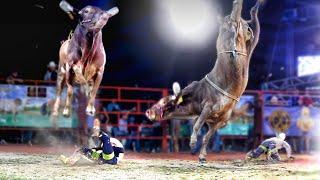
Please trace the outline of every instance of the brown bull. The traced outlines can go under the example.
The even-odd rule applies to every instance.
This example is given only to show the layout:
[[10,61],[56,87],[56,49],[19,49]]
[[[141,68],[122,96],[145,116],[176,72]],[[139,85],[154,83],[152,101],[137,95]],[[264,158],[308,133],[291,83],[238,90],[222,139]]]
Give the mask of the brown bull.
[[146,111],[146,116],[151,120],[180,119],[194,119],[193,132],[191,136],[190,143],[191,149],[195,146],[197,139],[197,135],[204,122],[208,124],[209,129],[207,133],[204,137],[199,157],[199,162],[206,162],[206,148],[209,140],[217,129],[225,126],[231,115],[234,108],[240,97],[243,93],[247,85],[248,79],[249,63],[254,49],[258,42],[260,31],[260,27],[258,17],[258,11],[261,1],[258,0],[256,4],[251,10],[251,20],[247,21],[241,18],[243,0],[234,0],[231,15],[227,16],[221,21],[219,35],[217,41],[217,59],[214,68],[204,78],[199,81],[195,81],[180,91],[179,83],[174,83],[173,87],[174,95],[165,97]]
[[66,83],[67,89],[67,97],[63,113],[64,116],[69,117],[71,112],[71,105],[73,93],[73,84],[76,83],[80,84],[84,90],[88,99],[88,103],[86,109],[86,114],[93,116],[95,112],[94,103],[97,91],[101,82],[103,76],[105,63],[106,63],[106,57],[102,39],[102,34],[101,30],[106,24],[109,18],[118,13],[118,8],[113,8],[108,11],[104,11],[96,7],[91,6],[87,6],[78,12],[71,6],[64,1],[60,5],[62,9],[68,12],[70,11],[78,16],[80,20],[74,32],[73,36],[62,44],[60,49],[59,56],[60,60],[59,64],[56,93],[56,98],[52,113],[53,119],[55,119],[58,115],[58,111],[62,89]]

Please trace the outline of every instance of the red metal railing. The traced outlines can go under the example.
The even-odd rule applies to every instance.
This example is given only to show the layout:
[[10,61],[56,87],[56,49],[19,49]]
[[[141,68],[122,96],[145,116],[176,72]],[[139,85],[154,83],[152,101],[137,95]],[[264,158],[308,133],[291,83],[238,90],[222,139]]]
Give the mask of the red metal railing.
[[[156,88],[151,88],[129,87],[107,86],[101,86],[99,90],[113,91],[117,93],[112,97],[101,97],[97,98],[98,101],[103,102],[107,102],[114,101],[118,103],[130,103],[136,105],[136,110],[127,114],[131,114],[129,115],[143,116],[145,113],[142,108],[143,104],[149,107],[154,103],[157,102],[160,97],[166,96],[170,93],[168,89]],[[250,94],[255,95],[259,102],[261,107],[260,112],[255,118],[255,123],[258,122],[258,124],[254,127],[256,128],[255,132],[260,132],[259,136],[259,140],[263,139],[262,125],[263,113],[264,98],[264,94],[293,95],[298,96],[305,95],[305,91],[275,91],[271,90],[267,91],[251,90],[246,90],[245,94]],[[172,137],[168,134],[166,121],[161,121],[162,132],[162,137],[154,136],[144,137],[140,136],[128,137],[129,136],[119,137],[121,139],[131,138],[134,139],[147,139],[162,140],[162,150],[165,151],[168,149],[168,142]],[[152,99],[135,98],[131,99],[125,98],[124,95],[129,92],[155,93],[158,93],[158,98]],[[26,85],[40,86],[43,85],[54,85],[55,82],[51,81],[35,80],[25,79],[27,80],[23,80],[23,84]],[[121,111],[116,111],[112,112],[106,112],[111,115],[116,115],[118,120],[123,112]],[[319,97],[320,96],[320,92],[314,91],[309,91],[309,95]],[[127,127],[135,127],[139,129],[144,125],[136,124],[132,124]],[[117,124],[112,124],[108,126],[120,126]],[[7,127],[8,130],[12,130],[16,128]],[[99,113],[105,113],[103,112],[96,112]],[[0,79],[0,82],[4,80]],[[151,125],[147,127],[153,127]]]
[[[118,103],[129,103],[137,108],[134,110],[136,111],[126,112],[130,115],[140,116],[144,116],[146,114],[142,108],[143,104],[144,106],[149,107],[153,104],[157,102],[159,98],[168,95],[168,89],[160,88],[151,88],[129,87],[107,86],[102,86],[98,89],[101,90],[112,91],[116,92],[114,96],[106,98],[101,94],[99,98],[96,98],[97,101],[104,103],[114,101]],[[165,151],[168,149],[168,141],[170,137],[167,133],[167,123],[165,122],[161,122],[162,134],[161,136],[149,136],[147,137],[139,135],[135,136],[130,136],[116,137],[122,139],[138,139],[162,140],[162,150]],[[144,94],[151,93],[155,93],[158,95],[157,98],[151,99],[143,99],[140,97],[127,99],[129,98],[122,97],[129,92],[139,92]],[[50,85],[54,85],[56,83],[52,81],[36,80],[24,79],[22,83],[17,83],[17,85],[20,84],[34,86]],[[24,127],[25,128],[9,127],[1,127],[0,130],[37,130],[37,128],[31,128],[33,127],[28,128]],[[128,128],[133,127],[138,129],[140,135],[141,127],[148,127],[152,128],[152,125],[132,124],[127,125]],[[111,115],[117,115],[117,120],[120,119],[120,115],[125,112],[119,111],[106,112]],[[117,124],[110,124],[107,126],[111,127],[120,126]],[[56,129],[42,128],[49,130],[56,131]],[[105,112],[99,111],[96,113],[105,113]],[[4,82],[4,79],[0,79],[0,81]]]

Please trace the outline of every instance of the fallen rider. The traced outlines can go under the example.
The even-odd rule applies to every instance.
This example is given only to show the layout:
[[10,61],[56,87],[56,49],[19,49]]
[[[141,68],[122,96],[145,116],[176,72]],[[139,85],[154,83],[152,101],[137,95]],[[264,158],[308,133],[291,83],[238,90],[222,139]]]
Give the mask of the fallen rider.
[[277,137],[274,137],[264,140],[258,148],[248,153],[246,159],[249,160],[253,158],[257,158],[261,155],[263,154],[267,154],[267,160],[270,161],[280,161],[281,159],[280,154],[279,156],[278,150],[285,148],[287,155],[288,159],[293,160],[294,158],[291,153],[292,153],[291,147],[285,140],[286,136],[284,133],[280,133]]
[[93,148],[83,147],[75,152],[72,156],[68,157],[66,157],[62,155],[60,156],[60,160],[65,164],[70,165],[74,165],[77,161],[81,159],[81,157],[91,162],[96,162],[99,164],[108,164],[115,165],[117,164],[123,159],[124,155],[124,148],[120,141],[114,138],[109,137],[109,135],[101,130],[100,129],[100,124],[95,121],[95,125],[93,128],[93,133],[92,137],[96,143],[96,147]]

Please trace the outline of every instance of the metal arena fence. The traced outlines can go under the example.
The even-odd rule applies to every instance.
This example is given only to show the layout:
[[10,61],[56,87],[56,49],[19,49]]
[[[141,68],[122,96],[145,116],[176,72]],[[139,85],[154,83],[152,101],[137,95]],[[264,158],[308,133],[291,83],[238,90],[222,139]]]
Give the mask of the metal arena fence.
[[[235,140],[247,140],[251,138],[255,146],[266,136],[271,136],[278,131],[288,131],[288,136],[295,137],[301,136],[300,131],[296,128],[299,114],[302,108],[308,108],[311,116],[316,119],[320,116],[320,114],[315,112],[320,112],[320,93],[316,91],[261,91],[247,90],[242,97],[237,108],[235,110],[236,118],[231,120],[227,126],[219,131],[222,141],[230,139]],[[161,97],[169,95],[169,89],[155,88],[131,87],[109,86],[100,86],[98,96],[96,100],[99,107],[105,107],[108,103],[113,102],[117,103],[122,106],[122,111],[107,111],[102,108],[97,108],[97,114],[103,114],[107,113],[110,121],[104,124],[106,130],[111,131],[115,127],[121,127],[126,126],[127,129],[135,129],[136,133],[132,135],[126,135],[117,137],[118,139],[145,140],[156,140],[161,141],[161,147],[162,151],[167,152],[170,143],[176,145],[178,140],[189,139],[188,133],[181,135],[181,130],[184,126],[179,123],[181,121],[166,121],[158,122],[158,126],[162,131],[156,136],[147,136],[141,135],[142,128],[152,128],[156,127],[150,122],[146,123],[145,110],[158,101]],[[0,91],[2,100],[11,98],[4,93],[4,89],[9,87],[24,87],[29,99],[45,98],[49,96],[54,99],[54,93],[48,93],[48,89],[54,89],[55,82],[38,80],[23,80],[21,84],[9,85],[1,84]],[[0,108],[0,132],[19,131],[23,131],[27,130],[34,131],[45,129],[49,131],[71,131],[91,127],[87,123],[87,117],[80,113],[77,125],[61,127],[57,129],[49,126],[40,127],[9,124],[4,123],[7,116],[2,115],[7,113]],[[135,121],[121,126],[118,121],[124,112],[136,119]],[[291,115],[294,113],[299,112],[292,117],[288,121],[275,115],[276,112],[282,112]],[[311,136],[318,137],[319,135],[320,125],[317,120]],[[83,107],[83,102],[79,101],[75,109]],[[273,123],[280,119],[280,125]],[[285,124],[282,128],[281,123]]]

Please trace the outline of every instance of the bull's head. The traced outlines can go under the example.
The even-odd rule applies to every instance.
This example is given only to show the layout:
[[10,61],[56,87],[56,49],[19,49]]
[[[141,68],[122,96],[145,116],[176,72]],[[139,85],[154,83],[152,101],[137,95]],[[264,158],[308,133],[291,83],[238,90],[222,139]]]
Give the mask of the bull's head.
[[59,5],[60,5],[61,9],[70,15],[74,14],[78,14],[80,17],[80,24],[85,27],[88,31],[98,31],[102,29],[106,24],[109,18],[115,15],[119,12],[119,8],[115,7],[107,11],[101,10],[100,8],[92,6],[87,6],[78,12],[78,11],[66,1],[62,0]]
[[183,102],[182,98],[180,85],[176,82],[174,83],[173,84],[173,89],[174,95],[170,95],[162,98],[154,105],[151,108],[146,111],[146,116],[151,120],[163,120],[168,119],[171,117],[171,113],[175,111],[176,110],[178,105]]
[[149,109],[146,111],[146,115],[150,120],[154,120],[158,121],[159,120],[163,120],[171,118],[171,113],[175,111],[180,103],[182,103],[182,96],[181,89],[179,83],[175,82],[172,87],[174,95],[170,95],[162,98],[154,105]]
[[79,10],[79,14],[81,18],[80,23],[83,26],[89,31],[98,31],[102,29],[106,24],[109,18],[118,13],[119,11],[117,7],[115,7],[107,11],[101,10],[100,8],[92,6],[87,6],[80,11]]

